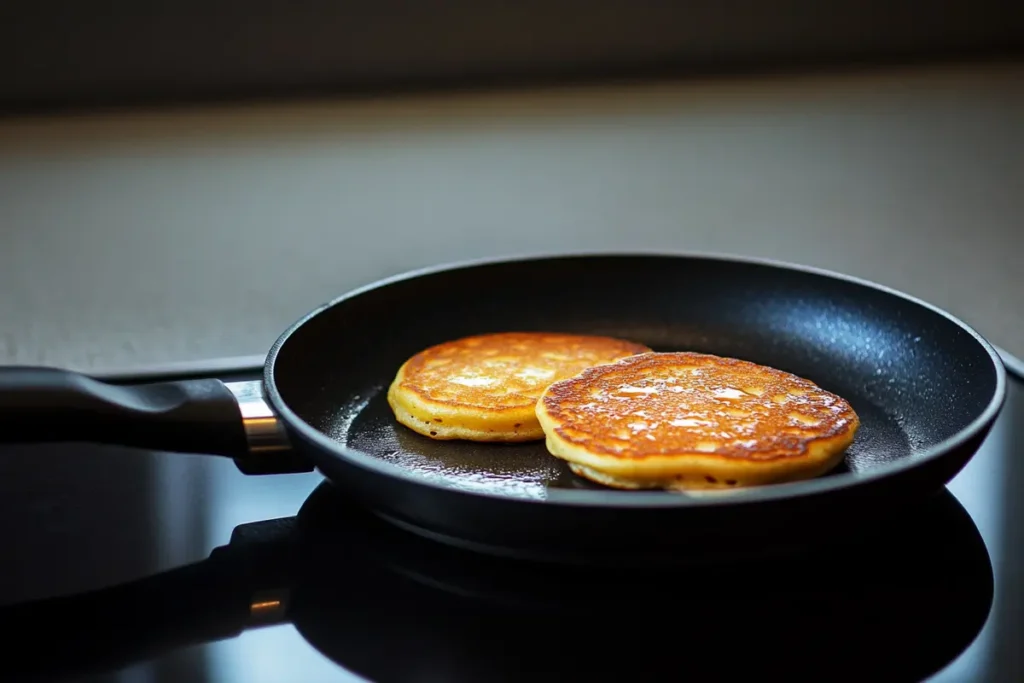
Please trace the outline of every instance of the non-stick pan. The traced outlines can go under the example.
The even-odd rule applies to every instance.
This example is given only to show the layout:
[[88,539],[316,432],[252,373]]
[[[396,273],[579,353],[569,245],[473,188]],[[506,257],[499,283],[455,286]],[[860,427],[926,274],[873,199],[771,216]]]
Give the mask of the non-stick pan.
[[[397,525],[435,539],[484,551],[564,560],[743,548],[755,543],[800,543],[859,524],[877,523],[895,508],[939,491],[970,459],[990,429],[1005,399],[1005,371],[994,349],[968,325],[926,303],[878,285],[827,272],[766,261],[712,256],[631,254],[556,256],[470,263],[420,271],[369,285],[321,306],[285,331],[268,355],[262,383],[225,384],[214,379],[119,387],[57,369],[7,368],[0,373],[0,439],[7,441],[94,441],[163,450],[230,455],[245,473],[266,473],[318,469],[344,493]],[[384,392],[402,361],[429,345],[471,334],[512,330],[562,331],[627,337],[658,350],[692,350],[752,360],[801,375],[850,400],[863,423],[842,467],[815,480],[703,496],[664,492],[611,490],[579,479],[542,444],[502,445],[432,441],[395,423]]]

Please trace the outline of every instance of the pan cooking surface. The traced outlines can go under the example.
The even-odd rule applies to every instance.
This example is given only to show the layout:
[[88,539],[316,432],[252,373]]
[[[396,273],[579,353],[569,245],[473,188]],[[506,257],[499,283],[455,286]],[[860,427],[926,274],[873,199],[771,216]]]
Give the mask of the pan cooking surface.
[[[385,399],[389,376],[380,385],[348,402],[324,422],[323,431],[343,445],[399,466],[427,480],[467,490],[521,497],[544,498],[549,488],[604,488],[570,472],[566,462],[549,455],[543,441],[515,444],[491,444],[460,441],[437,441],[418,434],[398,423]],[[853,406],[863,422],[855,441],[847,452],[845,462],[826,476],[847,472],[863,472],[880,464],[913,455],[913,449],[910,440],[895,418],[863,398],[848,393],[844,396]]]
[[546,331],[613,336],[641,343],[659,351],[685,350],[739,358],[794,373],[848,400],[863,422],[843,464],[827,476],[868,473],[885,464],[914,457],[958,434],[991,407],[998,380],[993,354],[971,332],[942,313],[884,289],[826,274],[758,262],[698,257],[610,255],[513,260],[436,271],[376,286],[342,299],[312,315],[285,337],[273,363],[273,375],[283,403],[302,419],[343,446],[400,467],[426,480],[457,489],[537,499],[552,493],[603,488],[571,474],[566,464],[547,453],[543,441],[512,445],[430,440],[398,424],[385,400],[387,388],[404,360],[428,346],[473,334],[508,331]]

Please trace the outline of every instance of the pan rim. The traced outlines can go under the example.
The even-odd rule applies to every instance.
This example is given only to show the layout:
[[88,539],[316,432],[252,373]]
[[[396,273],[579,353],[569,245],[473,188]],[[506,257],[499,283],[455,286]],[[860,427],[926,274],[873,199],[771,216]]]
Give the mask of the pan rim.
[[[311,310],[287,328],[274,343],[266,357],[263,380],[266,398],[286,425],[319,448],[365,470],[450,494],[494,499],[508,503],[558,505],[572,507],[635,508],[715,507],[767,503],[827,494],[867,486],[940,459],[991,426],[1004,406],[1007,389],[1006,369],[995,347],[969,324],[938,306],[891,287],[865,279],[822,268],[767,258],[711,251],[637,250],[599,250],[527,253],[456,261],[410,270],[377,280],[351,290]],[[970,424],[942,441],[909,458],[883,464],[862,473],[847,472],[828,477],[746,489],[739,495],[709,496],[690,496],[674,492],[583,489],[550,489],[543,498],[520,498],[487,491],[471,491],[421,479],[397,466],[355,449],[344,447],[306,422],[290,409],[278,390],[274,375],[278,356],[293,334],[311,320],[335,306],[364,294],[390,285],[440,273],[521,262],[589,258],[653,258],[721,261],[763,266],[838,280],[900,298],[945,318],[971,336],[987,353],[996,377],[996,385],[988,405]]]

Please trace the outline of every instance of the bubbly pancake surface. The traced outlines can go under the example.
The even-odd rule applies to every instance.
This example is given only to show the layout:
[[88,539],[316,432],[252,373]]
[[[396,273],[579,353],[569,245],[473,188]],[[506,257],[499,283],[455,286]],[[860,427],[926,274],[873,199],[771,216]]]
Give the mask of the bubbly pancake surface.
[[388,391],[388,401],[398,421],[413,430],[435,439],[462,439],[480,441],[523,441],[542,439],[544,435],[536,416],[536,403],[544,389],[553,382],[573,376],[589,367],[650,351],[648,347],[628,341],[607,337],[535,332],[508,332],[472,336],[436,345],[415,355],[402,365]]
[[610,486],[632,488],[707,489],[778,483],[817,476],[837,466],[859,427],[859,419],[847,401],[796,375],[747,361],[689,352],[643,354],[587,370],[579,375],[550,385],[537,403],[538,418],[546,434],[548,451],[568,461],[575,473]]

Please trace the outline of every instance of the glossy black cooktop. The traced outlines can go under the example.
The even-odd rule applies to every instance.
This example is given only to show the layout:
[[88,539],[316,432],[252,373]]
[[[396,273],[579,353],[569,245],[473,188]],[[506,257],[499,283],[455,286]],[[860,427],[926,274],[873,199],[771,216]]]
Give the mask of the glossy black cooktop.
[[578,680],[752,680],[754,676],[817,681],[1024,681],[1024,526],[1024,383],[1014,377],[1005,410],[983,448],[942,495],[861,536],[827,539],[812,552],[745,562],[626,570],[563,570],[477,556],[428,543],[391,527],[342,500],[317,474],[246,477],[226,459],[151,453],[83,445],[5,447],[0,450],[0,620],[3,624],[0,680],[259,682]]

